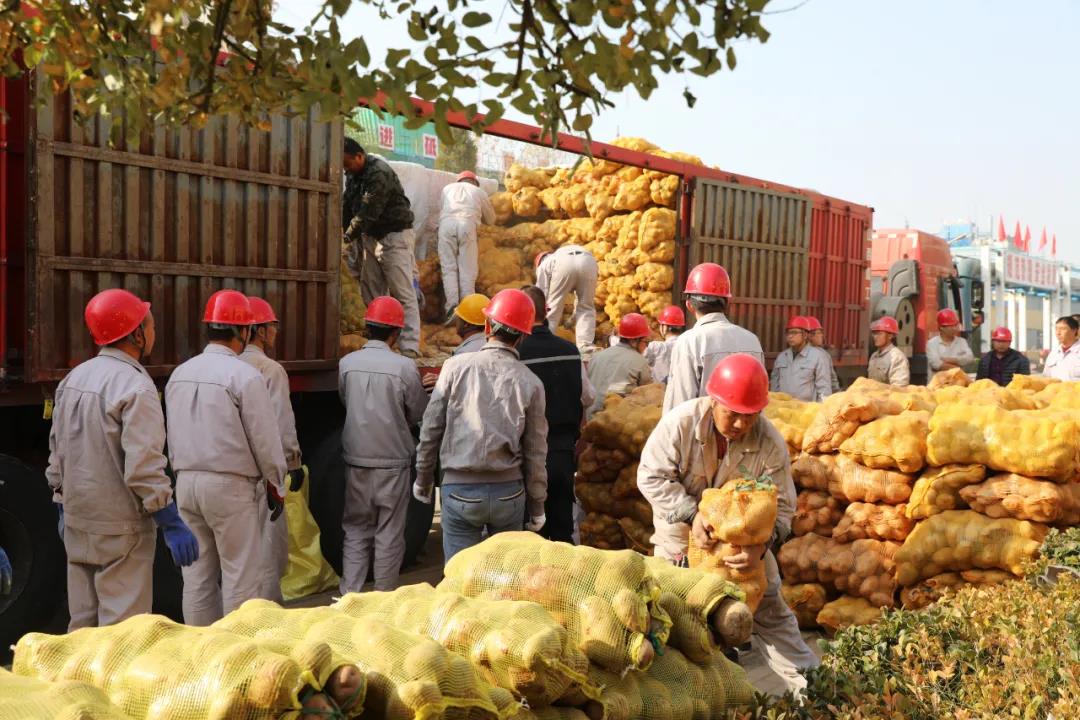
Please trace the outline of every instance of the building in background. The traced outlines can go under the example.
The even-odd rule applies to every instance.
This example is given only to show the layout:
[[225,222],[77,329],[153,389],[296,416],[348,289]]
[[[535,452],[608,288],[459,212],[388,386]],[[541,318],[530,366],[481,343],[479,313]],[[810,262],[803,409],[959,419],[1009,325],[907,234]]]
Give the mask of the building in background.
[[352,118],[358,127],[345,126],[346,135],[355,139],[368,151],[378,155],[387,160],[416,163],[433,169],[440,150],[440,142],[433,123],[428,123],[417,129],[405,128],[405,120],[402,116],[385,114],[381,117],[370,108],[357,108]]

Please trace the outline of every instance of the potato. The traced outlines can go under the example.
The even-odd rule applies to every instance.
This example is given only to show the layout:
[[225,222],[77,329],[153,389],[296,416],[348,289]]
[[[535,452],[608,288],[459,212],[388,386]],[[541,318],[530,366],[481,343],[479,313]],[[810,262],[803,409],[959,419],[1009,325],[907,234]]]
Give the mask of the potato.
[[844,510],[839,500],[822,491],[805,490],[798,493],[795,512],[792,519],[792,534],[797,537],[811,532],[831,538],[834,528],[844,515]]
[[356,665],[346,664],[334,669],[326,685],[326,692],[338,707],[344,711],[351,711],[363,707],[366,687],[366,678]]

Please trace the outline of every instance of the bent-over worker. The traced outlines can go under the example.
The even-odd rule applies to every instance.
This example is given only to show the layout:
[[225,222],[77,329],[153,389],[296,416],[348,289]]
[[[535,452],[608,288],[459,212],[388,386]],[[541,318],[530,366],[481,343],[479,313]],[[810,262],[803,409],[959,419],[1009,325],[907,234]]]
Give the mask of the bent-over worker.
[[789,321],[786,331],[787,348],[776,357],[769,386],[772,391],[785,393],[804,402],[820,402],[832,393],[832,384],[831,361],[826,353],[810,344],[809,337],[811,325],[808,319],[802,316],[795,316]]
[[1000,386],[1007,386],[1015,375],[1030,375],[1030,363],[1027,357],[1011,347],[1012,333],[1007,327],[998,327],[993,330],[991,337],[992,351],[983,355],[979,363],[977,371],[977,379],[990,379]]
[[871,324],[872,337],[876,350],[871,354],[868,364],[868,378],[879,382],[904,387],[910,384],[910,373],[908,357],[895,345],[895,339],[899,332],[899,326],[895,318],[888,316],[883,316]]
[[476,174],[470,171],[464,171],[459,174],[456,181],[443,188],[441,196],[441,209],[438,230],[438,252],[446,304],[447,318],[452,317],[454,309],[461,299],[475,292],[475,283],[478,272],[478,250],[477,229],[481,222],[492,225],[495,221],[495,213],[488,195],[481,189]]
[[610,392],[624,397],[636,388],[653,382],[648,362],[643,355],[649,341],[650,328],[645,317],[637,313],[627,313],[620,318],[618,326],[619,343],[596,353],[589,362],[588,377],[597,395],[588,413],[589,418],[603,408],[605,398]]
[[562,320],[565,305],[571,293],[575,295],[576,300],[573,318],[575,329],[575,341],[580,350],[593,346],[595,338],[596,320],[595,297],[599,272],[598,264],[592,253],[577,245],[564,245],[552,252],[542,252],[535,257],[536,284],[547,297],[547,321],[552,332],[556,332]]
[[959,316],[954,310],[946,308],[938,312],[936,319],[940,334],[927,341],[926,350],[927,362],[932,373],[961,367],[975,361],[975,357],[968,342],[960,336],[961,330]]
[[650,342],[645,351],[644,355],[650,366],[651,375],[656,382],[666,383],[669,375],[671,354],[674,345],[678,338],[686,329],[685,315],[682,309],[673,305],[669,305],[660,312],[657,318],[662,340]]
[[70,616],[69,630],[114,624],[134,615],[152,612],[153,567],[156,545],[155,524],[163,530],[165,541],[177,565],[188,566],[199,557],[199,543],[178,513],[163,454],[166,438],[165,420],[157,390],[140,361],[148,357],[155,343],[155,327],[149,304],[124,289],[109,289],[92,297],[83,315],[95,343],[101,348],[97,356],[77,366],[60,382],[55,395],[47,479],[58,505],[67,560],[67,585]]

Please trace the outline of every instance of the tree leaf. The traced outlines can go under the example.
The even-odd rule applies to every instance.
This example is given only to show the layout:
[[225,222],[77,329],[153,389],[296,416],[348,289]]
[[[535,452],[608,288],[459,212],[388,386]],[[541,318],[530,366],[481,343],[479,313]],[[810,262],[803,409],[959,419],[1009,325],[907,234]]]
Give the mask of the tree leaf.
[[469,28],[477,28],[491,23],[492,19],[490,15],[483,12],[469,11],[462,17],[462,23]]

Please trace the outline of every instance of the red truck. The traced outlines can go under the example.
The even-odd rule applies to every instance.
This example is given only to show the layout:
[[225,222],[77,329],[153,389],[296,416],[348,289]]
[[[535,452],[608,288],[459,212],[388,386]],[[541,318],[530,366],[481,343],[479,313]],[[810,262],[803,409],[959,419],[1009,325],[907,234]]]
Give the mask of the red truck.
[[[62,95],[35,109],[29,104],[30,78],[0,79],[0,106],[11,118],[0,126],[0,541],[16,569],[13,593],[0,597],[0,648],[63,612],[64,555],[56,530],[56,515],[43,473],[47,463],[50,397],[64,374],[95,351],[81,319],[84,304],[97,290],[123,286],[152,301],[159,337],[147,369],[162,384],[174,366],[201,350],[204,341],[199,317],[207,296],[224,286],[268,298],[283,321],[276,354],[289,371],[301,445],[312,476],[311,508],[322,530],[323,551],[339,568],[344,471],[340,442],[343,412],[336,393],[339,334],[340,205],[343,129],[341,123],[320,123],[315,117],[275,118],[268,133],[213,117],[205,129],[155,128],[135,146],[109,146],[106,120],[79,125]],[[870,208],[784,185],[593,143],[592,155],[681,175],[680,252],[676,260],[676,288],[692,264],[712,259],[730,269],[736,293],[733,317],[759,335],[770,358],[784,347],[784,326],[790,314],[813,313],[826,325],[840,374],[853,377],[866,365]],[[179,612],[178,576],[160,542],[155,578],[155,609],[175,617]],[[421,545],[431,524],[430,506],[410,507],[409,552]],[[546,142],[535,127],[500,120],[488,131],[528,143]],[[579,153],[586,149],[582,140],[560,135],[557,145]],[[417,102],[417,112],[431,113],[433,108]],[[452,124],[466,126],[464,117],[450,117]]]

